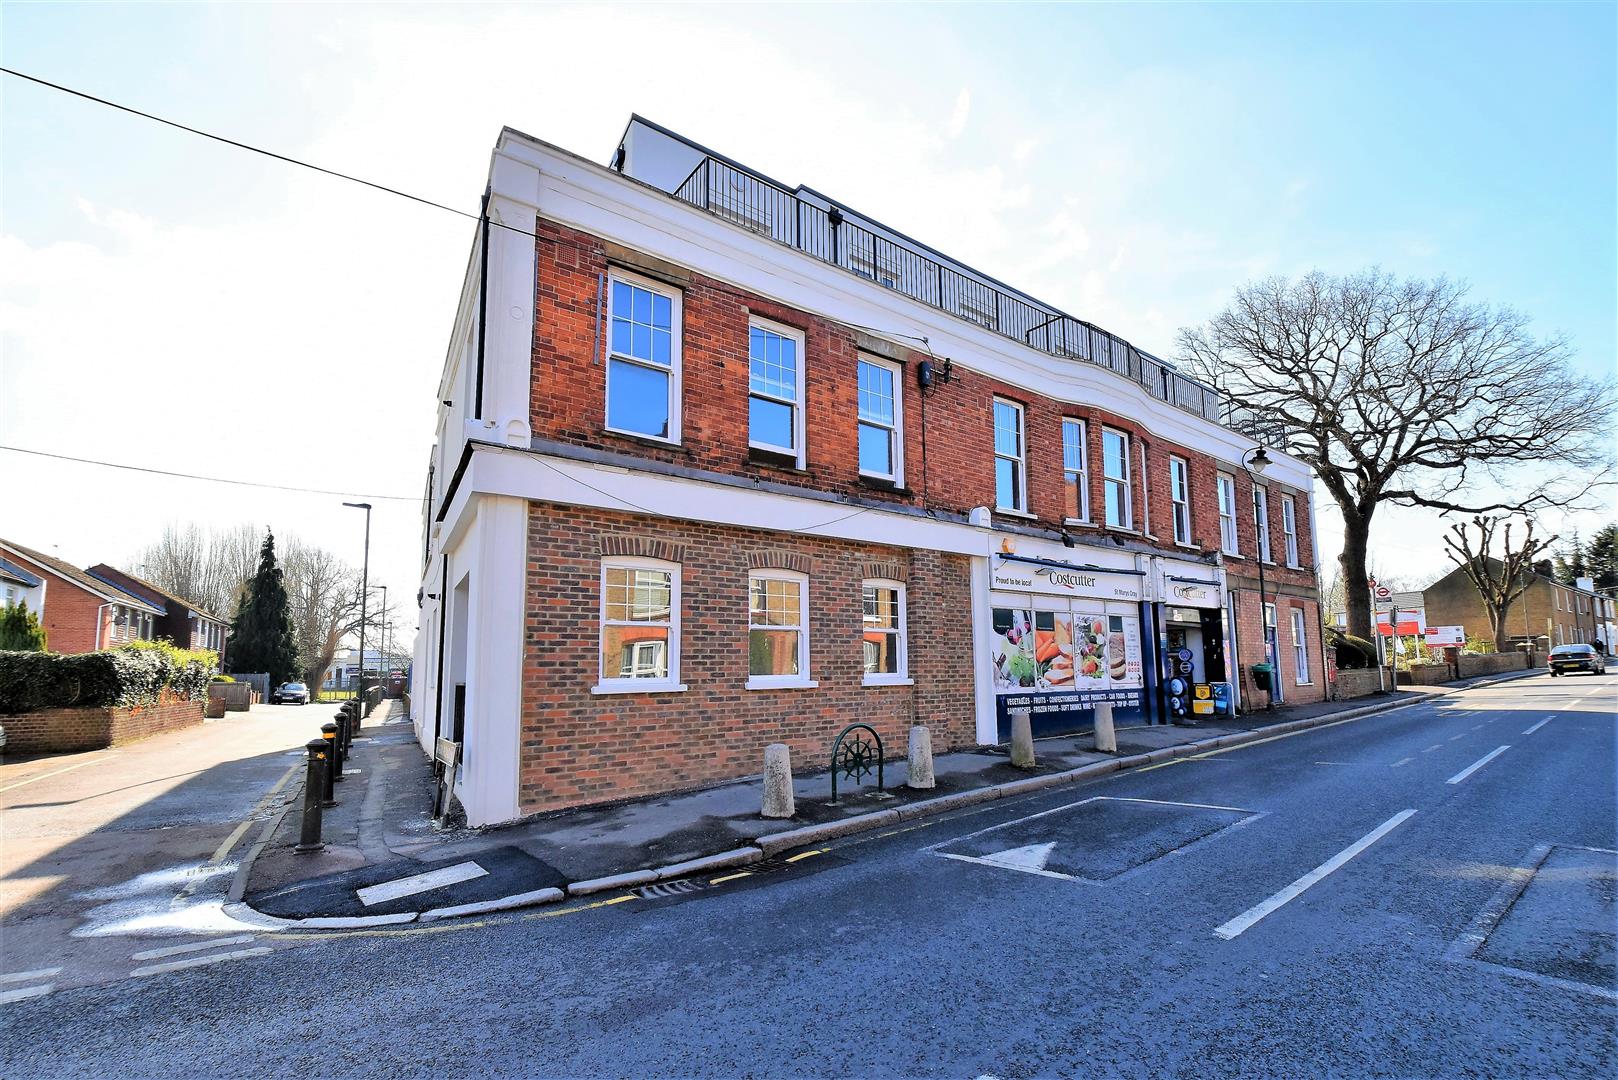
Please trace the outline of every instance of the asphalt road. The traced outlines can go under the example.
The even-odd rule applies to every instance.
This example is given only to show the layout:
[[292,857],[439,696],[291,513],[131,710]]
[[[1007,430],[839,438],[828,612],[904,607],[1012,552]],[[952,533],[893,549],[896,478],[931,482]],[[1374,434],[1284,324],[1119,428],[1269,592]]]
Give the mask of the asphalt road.
[[768,1075],[1609,1076],[1618,1050],[1618,988],[1614,982],[1616,678],[1551,680],[1541,675],[1225,752],[1126,773],[841,842],[775,872],[739,877],[686,894],[577,904],[501,919],[366,933],[284,936],[273,953],[13,1002],[0,1010],[0,1076],[763,1076]]

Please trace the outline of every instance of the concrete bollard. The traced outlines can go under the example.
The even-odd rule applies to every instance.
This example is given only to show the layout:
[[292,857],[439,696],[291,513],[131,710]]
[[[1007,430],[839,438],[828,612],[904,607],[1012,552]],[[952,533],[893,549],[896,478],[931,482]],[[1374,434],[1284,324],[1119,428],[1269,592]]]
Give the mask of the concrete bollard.
[[926,725],[916,724],[911,727],[909,732],[908,773],[906,786],[915,789],[933,789],[936,785],[930,731]]
[[1095,709],[1094,734],[1095,752],[1117,753],[1117,746],[1113,721],[1113,706],[1109,703],[1099,703]]
[[789,747],[785,744],[777,743],[768,745],[765,752],[764,777],[761,817],[773,819],[788,819],[795,815],[795,805]]
[[1026,707],[1010,710],[1011,728],[1010,761],[1014,767],[1025,769],[1035,769],[1036,765],[1031,728],[1031,710]]

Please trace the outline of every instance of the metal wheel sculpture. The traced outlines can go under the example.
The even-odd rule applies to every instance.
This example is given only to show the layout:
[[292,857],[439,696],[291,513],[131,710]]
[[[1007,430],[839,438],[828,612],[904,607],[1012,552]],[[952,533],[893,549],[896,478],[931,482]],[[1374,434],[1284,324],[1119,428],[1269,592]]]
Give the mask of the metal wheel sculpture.
[[882,744],[879,734],[868,724],[853,724],[842,730],[834,741],[831,764],[832,804],[838,803],[837,787],[839,774],[858,783],[863,777],[873,772],[877,773],[879,793],[885,785]]

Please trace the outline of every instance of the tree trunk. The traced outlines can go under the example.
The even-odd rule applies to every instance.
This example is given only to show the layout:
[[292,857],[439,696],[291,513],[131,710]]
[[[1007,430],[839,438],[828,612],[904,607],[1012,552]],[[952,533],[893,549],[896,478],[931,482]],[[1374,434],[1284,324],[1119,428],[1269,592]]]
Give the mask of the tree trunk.
[[1508,621],[1511,603],[1508,601],[1497,609],[1491,608],[1490,613],[1497,652],[1511,652],[1511,646],[1509,642]]
[[1344,507],[1344,546],[1338,561],[1342,570],[1348,634],[1368,640],[1374,640],[1371,600],[1367,584],[1367,552],[1370,521],[1369,515],[1359,515]]

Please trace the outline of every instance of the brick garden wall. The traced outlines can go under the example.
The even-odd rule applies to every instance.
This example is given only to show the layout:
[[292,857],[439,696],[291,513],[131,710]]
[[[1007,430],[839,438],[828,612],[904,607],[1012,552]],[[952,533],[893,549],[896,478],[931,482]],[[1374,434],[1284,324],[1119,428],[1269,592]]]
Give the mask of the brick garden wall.
[[0,724],[6,731],[8,752],[62,752],[94,750],[124,744],[201,723],[205,706],[199,701],[175,701],[142,708],[79,708],[53,709],[0,717]]
[[[787,742],[798,771],[824,767],[834,735],[850,722],[869,722],[879,731],[890,756],[904,754],[909,725],[919,721],[930,725],[936,752],[975,743],[969,559],[959,556],[534,503],[530,507],[519,805],[527,813],[675,791],[760,772],[766,744]],[[594,695],[599,669],[600,565],[604,547],[614,554],[638,552],[682,564],[680,681],[690,688],[683,692]],[[755,565],[803,565],[808,575],[811,689],[748,690],[747,571]],[[910,672],[916,686],[862,686],[862,579],[867,576],[896,576],[907,583]]]

